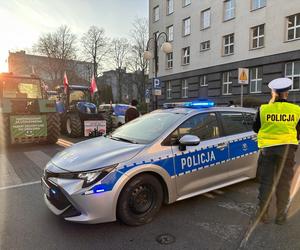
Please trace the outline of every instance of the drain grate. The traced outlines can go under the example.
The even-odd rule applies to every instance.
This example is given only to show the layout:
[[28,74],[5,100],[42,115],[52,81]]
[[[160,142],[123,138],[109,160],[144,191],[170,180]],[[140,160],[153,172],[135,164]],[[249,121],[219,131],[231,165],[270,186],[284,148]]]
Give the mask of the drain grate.
[[173,235],[169,234],[162,234],[158,236],[157,235],[156,240],[157,242],[162,245],[168,245],[174,243],[176,239]]

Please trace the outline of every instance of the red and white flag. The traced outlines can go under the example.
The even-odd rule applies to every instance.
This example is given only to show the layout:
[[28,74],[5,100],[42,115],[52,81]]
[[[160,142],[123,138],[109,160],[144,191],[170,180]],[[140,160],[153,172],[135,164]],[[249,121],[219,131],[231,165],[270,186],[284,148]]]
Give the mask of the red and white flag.
[[67,94],[67,92],[69,85],[67,77],[66,72],[64,72],[63,85],[64,83],[64,93]]
[[97,85],[96,82],[94,75],[93,76],[91,82],[90,89],[91,95],[95,95],[93,94],[98,91]]

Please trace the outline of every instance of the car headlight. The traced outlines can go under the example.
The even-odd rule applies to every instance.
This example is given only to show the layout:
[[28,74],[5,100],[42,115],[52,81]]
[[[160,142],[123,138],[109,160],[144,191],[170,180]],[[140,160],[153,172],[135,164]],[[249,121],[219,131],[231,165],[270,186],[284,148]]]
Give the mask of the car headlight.
[[118,164],[114,164],[114,165],[109,166],[101,169],[92,171],[79,173],[77,177],[80,179],[84,180],[83,186],[82,186],[83,188],[88,187],[96,183],[102,179],[116,168]]

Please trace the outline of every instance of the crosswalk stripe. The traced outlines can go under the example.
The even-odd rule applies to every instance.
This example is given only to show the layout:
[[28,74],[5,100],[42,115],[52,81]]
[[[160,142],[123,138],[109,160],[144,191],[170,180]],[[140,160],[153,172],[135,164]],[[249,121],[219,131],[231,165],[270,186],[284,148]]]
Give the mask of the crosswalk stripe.
[[2,187],[0,187],[0,191],[11,189],[22,187],[32,185],[38,184],[41,182],[39,181],[32,181],[34,182],[29,182],[15,185],[11,185]]
[[51,157],[42,151],[38,150],[34,151],[24,152],[25,155],[38,166],[42,169],[44,169],[44,168],[49,161],[50,161]]
[[57,143],[59,145],[65,147],[69,147],[73,145],[74,143],[71,142],[63,139],[59,139]]
[[1,164],[0,171],[0,186],[12,185],[13,184],[18,184],[22,183],[21,179],[19,178],[14,169],[12,165],[5,154],[0,154],[0,166]]

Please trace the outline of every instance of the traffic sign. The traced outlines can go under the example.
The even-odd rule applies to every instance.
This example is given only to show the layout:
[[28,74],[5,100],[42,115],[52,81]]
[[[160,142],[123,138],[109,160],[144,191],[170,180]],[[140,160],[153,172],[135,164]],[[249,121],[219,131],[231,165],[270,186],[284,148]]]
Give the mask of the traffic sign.
[[241,84],[248,84],[249,80],[249,69],[245,68],[239,68],[238,71],[238,83]]
[[161,82],[159,78],[154,78],[153,81],[153,95],[161,95]]

